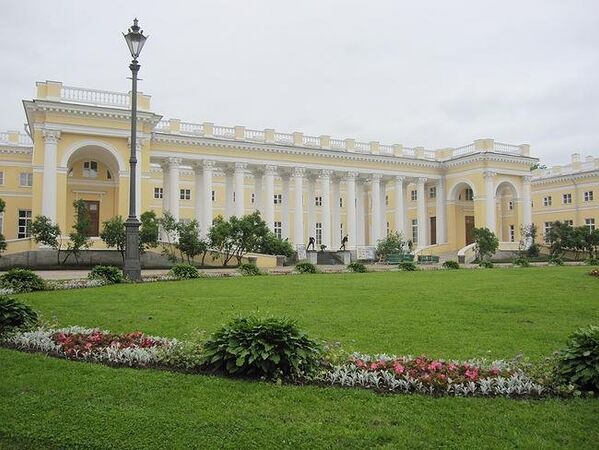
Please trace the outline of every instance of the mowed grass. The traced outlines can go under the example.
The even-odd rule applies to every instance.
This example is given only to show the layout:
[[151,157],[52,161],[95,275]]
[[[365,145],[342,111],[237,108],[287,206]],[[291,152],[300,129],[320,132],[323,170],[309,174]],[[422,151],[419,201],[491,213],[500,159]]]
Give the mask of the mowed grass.
[[[599,442],[599,400],[524,400],[471,398],[467,399],[377,394],[369,391],[305,386],[286,386],[149,370],[117,369],[0,349],[0,448],[362,448],[366,447],[409,448],[596,448]],[[347,349],[368,352],[425,354],[448,358],[490,357],[510,358],[521,352],[536,360],[562,346],[567,336],[578,327],[599,321],[599,283],[581,267],[540,268],[298,276],[210,279],[29,294],[21,297],[49,319],[63,325],[97,326],[115,331],[141,330],[152,334],[182,338],[200,328],[211,332],[237,314],[255,313],[292,316],[315,337],[342,343]]]

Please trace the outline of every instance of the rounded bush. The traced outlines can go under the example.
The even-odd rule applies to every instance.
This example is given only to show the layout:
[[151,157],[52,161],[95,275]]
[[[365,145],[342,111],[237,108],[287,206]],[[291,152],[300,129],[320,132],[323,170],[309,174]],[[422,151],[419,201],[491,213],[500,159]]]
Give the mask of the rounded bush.
[[359,273],[364,273],[368,272],[366,266],[362,263],[357,261],[350,263],[346,268],[352,272]]
[[295,321],[279,318],[259,318],[252,316],[235,319],[213,334],[204,344],[204,367],[215,372],[223,372],[232,376],[274,379],[300,379],[310,375],[318,368],[321,350],[317,342],[311,339],[297,327]]
[[35,311],[29,306],[10,297],[4,296],[0,296],[0,334],[13,329],[18,329],[37,324],[38,317]]
[[528,259],[525,257],[519,257],[515,259],[514,259],[513,263],[515,266],[526,267],[530,267],[530,263]]
[[246,264],[240,264],[238,268],[239,271],[241,275],[246,276],[255,276],[262,275],[262,273],[258,267],[254,264],[248,263],[244,263]]
[[484,260],[479,263],[479,267],[484,268],[489,268],[489,269],[494,267],[494,265],[491,261],[485,260]]
[[589,274],[590,276],[597,277],[599,278],[599,269],[594,269],[589,272]]
[[445,269],[450,269],[455,270],[460,269],[460,266],[458,262],[453,260],[448,260],[443,263],[442,266]]
[[198,278],[200,274],[197,268],[193,265],[184,263],[176,264],[170,269],[170,274],[177,278],[182,279],[189,279]]
[[555,266],[563,266],[564,264],[564,262],[562,258],[560,257],[553,257],[549,259],[549,264]]
[[11,269],[6,273],[0,277],[0,286],[6,288],[10,289],[17,293],[37,291],[41,291],[45,289],[45,284],[43,279],[29,269],[16,269]]
[[586,264],[592,266],[599,266],[599,258],[588,258],[590,259],[586,260]]
[[104,265],[95,265],[88,275],[89,280],[90,279],[102,280],[108,283],[115,284],[121,283],[125,281],[122,271],[118,268],[114,266]]
[[570,336],[566,346],[559,354],[558,359],[558,374],[565,382],[575,384],[580,390],[599,392],[599,327],[591,325],[578,330]]
[[311,273],[312,274],[317,273],[317,268],[314,264],[307,262],[300,262],[296,264],[295,268],[298,272],[303,274],[307,273]]
[[416,271],[418,270],[416,265],[414,262],[410,262],[406,261],[407,262],[402,262],[398,264],[398,266],[399,270],[404,271]]

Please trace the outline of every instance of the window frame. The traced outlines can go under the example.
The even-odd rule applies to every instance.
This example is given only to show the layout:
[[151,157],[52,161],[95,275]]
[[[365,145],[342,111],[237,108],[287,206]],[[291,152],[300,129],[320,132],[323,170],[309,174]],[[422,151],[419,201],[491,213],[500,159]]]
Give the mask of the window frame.
[[[30,227],[32,220],[32,210],[23,209],[19,209],[17,217],[17,239],[25,239],[31,237]],[[26,213],[25,217],[20,216],[22,213]],[[24,225],[21,224],[21,220],[24,220]],[[20,231],[23,229],[25,231]]]
[[187,201],[191,200],[191,189],[185,188],[180,188],[180,195],[179,199],[182,200]]
[[[98,161],[94,160],[86,160],[83,162],[82,171],[82,176],[86,178],[97,178],[98,176],[98,170],[99,166]],[[95,169],[93,169],[92,165],[95,165]],[[87,169],[86,165],[88,165]]]
[[[33,185],[33,173],[31,172],[20,172],[19,175],[19,186],[22,187],[32,187]],[[23,177],[25,177],[26,183],[23,183]]]

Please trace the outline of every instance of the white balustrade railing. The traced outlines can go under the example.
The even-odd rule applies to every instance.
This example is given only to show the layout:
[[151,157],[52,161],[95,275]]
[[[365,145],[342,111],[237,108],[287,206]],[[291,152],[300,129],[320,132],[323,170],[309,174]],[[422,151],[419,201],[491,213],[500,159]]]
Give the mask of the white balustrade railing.
[[338,139],[331,139],[330,142],[330,146],[332,150],[344,150],[346,149],[345,142],[344,140]]
[[380,154],[385,155],[392,155],[394,154],[394,150],[392,145],[385,145],[383,144],[379,146],[379,150]]
[[231,139],[235,137],[235,131],[234,127],[214,126],[213,131],[214,137],[228,138]]
[[520,153],[520,149],[518,146],[499,142],[494,142],[494,145],[493,150],[496,152],[514,154],[518,154]]
[[303,145],[310,147],[319,147],[321,146],[319,137],[311,136],[303,136],[302,139]]
[[274,139],[275,143],[282,144],[293,144],[293,136],[292,134],[284,133],[274,133]]
[[424,158],[427,159],[432,159],[432,160],[436,159],[436,152],[434,151],[429,150],[425,150],[424,153]]
[[9,142],[9,133],[7,132],[0,132],[0,142]]
[[244,135],[245,139],[247,139],[253,141],[264,142],[265,140],[265,132],[261,130],[245,129]]
[[180,132],[184,134],[198,135],[201,136],[204,134],[203,124],[192,123],[186,122],[181,122],[180,125]]
[[11,132],[0,132],[0,144],[18,146],[32,146],[33,142],[29,135],[24,133],[16,133],[16,140],[11,140]]
[[170,121],[168,120],[160,120],[156,126],[156,130],[166,130],[170,129]]
[[130,99],[129,94],[116,92],[65,86],[61,87],[61,100],[77,103],[121,107],[126,108],[130,107]]
[[414,157],[416,156],[416,149],[414,148],[407,147],[403,147],[403,156]]
[[371,149],[370,148],[370,144],[365,142],[355,142],[355,150],[358,152],[366,153],[370,153]]
[[463,155],[475,152],[475,147],[474,143],[463,146],[459,147],[458,147],[453,150],[453,156],[456,156]]

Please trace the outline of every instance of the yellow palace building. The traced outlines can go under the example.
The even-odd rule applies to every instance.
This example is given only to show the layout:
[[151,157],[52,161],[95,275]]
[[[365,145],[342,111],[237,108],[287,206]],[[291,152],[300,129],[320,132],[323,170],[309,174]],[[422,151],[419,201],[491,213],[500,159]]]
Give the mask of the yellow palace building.
[[[343,235],[348,236],[350,250],[368,250],[389,231],[398,230],[414,243],[414,247],[430,254],[453,254],[472,242],[472,227],[486,227],[494,231],[505,246],[520,240],[520,227],[535,222],[541,233],[549,221],[568,220],[573,224],[593,227],[599,222],[599,158],[573,156],[570,166],[531,171],[538,160],[531,156],[528,144],[513,145],[482,138],[458,148],[429,149],[334,138],[327,135],[309,136],[299,132],[286,133],[271,129],[256,130],[238,126],[220,126],[208,122],[194,123],[164,118],[152,110],[150,96],[138,93],[138,162],[138,214],[146,210],[169,211],[179,220],[197,219],[204,234],[215,216],[243,215],[258,209],[274,233],[302,247],[311,236],[331,250],[339,247]],[[73,225],[73,200],[85,200],[93,220],[92,234],[97,235],[104,221],[116,215],[128,216],[130,94],[66,86],[56,81],[37,82],[35,99],[23,100],[28,134],[0,132],[0,196],[7,204],[0,221],[0,229],[8,241],[7,254],[37,248],[29,236],[28,225],[36,215],[45,215],[58,223],[65,236]]]

